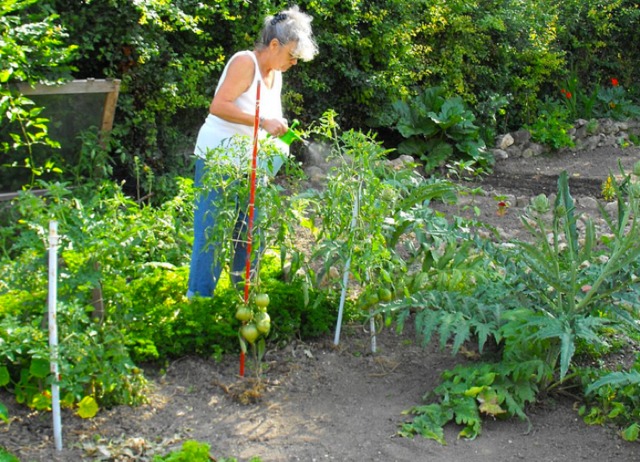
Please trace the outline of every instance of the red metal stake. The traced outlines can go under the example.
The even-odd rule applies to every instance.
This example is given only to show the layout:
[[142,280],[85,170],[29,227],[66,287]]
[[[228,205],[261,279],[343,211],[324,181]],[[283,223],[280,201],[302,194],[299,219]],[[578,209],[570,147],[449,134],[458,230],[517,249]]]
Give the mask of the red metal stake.
[[[250,186],[250,192],[248,208],[247,241],[247,253],[245,269],[244,302],[248,305],[250,289],[251,258],[252,246],[252,232],[254,217],[256,180],[257,162],[259,122],[260,120],[259,114],[260,110],[260,91],[261,87],[259,79],[257,85],[256,104],[254,124],[253,143],[253,149],[251,165]],[[240,362],[240,367],[239,376],[244,377],[245,355],[244,351],[241,351]]]

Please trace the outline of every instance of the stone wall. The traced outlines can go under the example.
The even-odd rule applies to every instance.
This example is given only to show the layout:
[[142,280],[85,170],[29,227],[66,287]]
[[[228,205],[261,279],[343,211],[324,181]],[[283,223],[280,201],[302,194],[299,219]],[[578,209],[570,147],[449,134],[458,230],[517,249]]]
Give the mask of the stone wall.
[[[579,151],[590,150],[601,147],[619,147],[632,144],[629,136],[640,137],[640,120],[634,120],[621,122],[608,119],[601,119],[589,121],[582,119],[578,119],[569,133],[574,143],[574,147],[562,149],[565,151]],[[496,160],[511,158],[528,158],[551,152],[550,147],[531,141],[531,133],[527,130],[521,129],[497,137],[495,148],[490,149]]]

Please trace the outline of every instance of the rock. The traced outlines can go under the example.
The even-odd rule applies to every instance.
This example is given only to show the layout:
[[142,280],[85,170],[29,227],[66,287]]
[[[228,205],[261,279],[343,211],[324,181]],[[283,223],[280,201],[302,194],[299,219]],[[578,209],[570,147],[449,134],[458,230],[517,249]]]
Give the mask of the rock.
[[584,125],[574,130],[575,131],[574,136],[573,135],[574,140],[582,139],[586,137],[587,135],[587,127],[588,126]]
[[400,159],[403,163],[408,164],[413,164],[415,163],[415,159],[411,156],[407,155],[402,155],[397,159]]
[[495,149],[491,149],[490,151],[492,154],[495,160],[505,160],[509,158],[509,155],[505,150],[497,148]]
[[500,136],[497,141],[496,146],[498,149],[502,149],[503,150],[514,144],[514,139],[511,135],[507,133],[507,134]]
[[531,134],[528,130],[522,129],[521,129],[514,132],[512,133],[512,137],[514,141],[514,144],[522,146],[529,142],[531,138]]
[[527,196],[517,196],[516,199],[515,205],[522,208],[527,207],[530,203],[530,198]]
[[580,140],[577,140],[575,150],[592,150],[597,148],[599,144],[600,140],[599,134],[594,136],[590,136]]
[[605,206],[605,210],[612,216],[617,216],[617,212],[618,208],[617,206],[617,202],[613,201],[612,202],[608,202]]
[[604,134],[607,135],[611,135],[617,133],[618,130],[616,124],[610,119],[601,119],[599,122],[599,131]]
[[522,150],[520,146],[515,144],[506,149],[506,153],[507,151],[507,156],[511,158],[519,158],[523,157],[522,154]]
[[[572,127],[568,132],[574,142],[575,146],[558,150],[558,154],[596,149],[600,147],[616,147],[629,144],[629,135],[640,136],[640,120],[616,121],[609,119],[588,120],[582,119],[577,119]],[[491,151],[496,160],[505,160],[509,158],[529,158],[541,155],[549,151],[546,146],[531,142],[531,133],[527,130],[522,129],[496,137],[496,144]]]
[[529,143],[522,152],[522,157],[524,158],[528,158],[538,156],[544,153],[546,149],[545,148],[545,147],[537,143]]
[[577,201],[580,206],[586,208],[586,209],[595,210],[598,208],[598,203],[596,199],[592,197],[582,197],[577,200]]
[[609,135],[605,136],[602,136],[598,145],[599,147],[606,146],[617,146],[618,144],[618,137],[617,137],[613,135]]

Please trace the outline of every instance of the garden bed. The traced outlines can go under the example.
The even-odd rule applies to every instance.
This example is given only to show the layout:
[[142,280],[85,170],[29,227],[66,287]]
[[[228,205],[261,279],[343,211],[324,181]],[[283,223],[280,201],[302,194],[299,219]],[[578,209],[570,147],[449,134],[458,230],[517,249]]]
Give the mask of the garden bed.
[[[208,443],[215,458],[236,457],[243,462],[256,455],[263,461],[410,461],[425,460],[453,462],[535,460],[540,461],[579,460],[637,461],[638,445],[621,440],[612,427],[587,426],[577,414],[578,399],[566,394],[549,396],[526,411],[531,421],[509,420],[486,420],[480,436],[472,441],[456,439],[459,428],[450,425],[444,430],[448,446],[420,437],[410,439],[397,436],[400,425],[409,418],[401,412],[421,403],[421,398],[439,383],[441,372],[474,356],[475,352],[464,350],[456,356],[438,349],[435,342],[423,349],[417,344],[409,322],[403,335],[386,328],[377,337],[378,353],[370,354],[370,335],[362,324],[344,326],[340,346],[333,346],[331,334],[310,343],[295,341],[281,349],[267,352],[265,359],[268,370],[258,387],[249,369],[245,378],[238,377],[238,357],[228,356],[219,361],[188,357],[169,363],[164,370],[150,368],[144,371],[151,383],[150,403],[137,408],[122,406],[100,412],[95,419],[84,420],[68,411],[63,412],[64,451],[58,453],[54,450],[51,414],[26,410],[4,391],[0,391],[0,402],[7,403],[12,422],[0,427],[1,443],[24,461],[110,460],[127,461],[152,460],[153,456],[179,448],[186,439]],[[618,158],[628,167],[640,158],[638,148],[606,148],[560,155],[498,161],[494,175],[478,183],[467,183],[471,187],[481,187],[486,193],[467,196],[459,206],[441,207],[443,211],[460,214],[472,213],[472,205],[480,211],[478,218],[501,230],[510,238],[523,235],[518,216],[527,199],[541,193],[554,193],[558,173],[565,168],[570,176],[570,188],[580,207],[589,214],[598,214],[592,205],[609,170],[617,171]],[[505,196],[512,202],[504,215],[497,213],[498,198]]]

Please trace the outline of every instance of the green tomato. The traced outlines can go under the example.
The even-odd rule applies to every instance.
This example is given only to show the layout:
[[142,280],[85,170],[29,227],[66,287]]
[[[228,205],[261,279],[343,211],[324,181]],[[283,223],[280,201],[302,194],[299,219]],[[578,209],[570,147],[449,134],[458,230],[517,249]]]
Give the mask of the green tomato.
[[260,333],[266,336],[269,334],[271,328],[271,324],[269,320],[263,320],[259,322],[258,322],[256,326],[259,333]]
[[363,310],[367,310],[371,307],[379,302],[379,298],[377,293],[371,293],[367,295],[363,295],[363,302],[361,303],[361,307]]
[[268,313],[264,312],[260,312],[256,313],[254,320],[257,323],[263,321],[263,320],[270,321],[270,317]]
[[379,297],[379,299],[383,302],[387,302],[391,301],[393,296],[391,290],[387,288],[380,288],[378,293]]
[[268,335],[271,327],[271,323],[270,316],[265,312],[260,312],[256,314],[255,321],[258,330],[261,334]]
[[255,301],[256,305],[260,308],[266,308],[269,304],[270,300],[268,294],[264,293],[260,293],[255,296]]
[[242,306],[236,310],[235,318],[244,323],[249,321],[253,318],[253,313],[251,309],[250,308],[245,306]]
[[243,325],[240,329],[240,332],[242,336],[248,343],[252,344],[256,341],[259,336],[259,332],[256,325],[252,323]]

